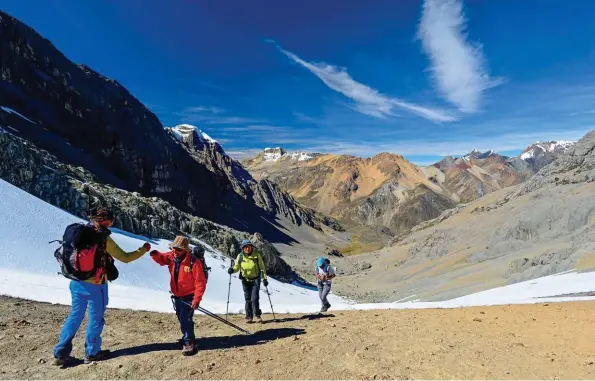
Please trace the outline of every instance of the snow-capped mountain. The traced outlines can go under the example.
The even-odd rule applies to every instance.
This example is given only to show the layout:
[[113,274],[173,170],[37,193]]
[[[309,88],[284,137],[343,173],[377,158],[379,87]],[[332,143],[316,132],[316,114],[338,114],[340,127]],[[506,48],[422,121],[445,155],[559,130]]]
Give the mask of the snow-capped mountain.
[[264,149],[264,153],[263,155],[264,161],[275,161],[279,160],[282,156],[286,154],[285,150],[279,147],[275,147],[277,148],[266,148]]
[[545,155],[549,153],[558,154],[566,152],[573,147],[576,143],[576,141],[550,141],[548,142],[536,142],[526,148],[520,156],[521,159],[526,160],[535,160],[537,157]]
[[192,125],[186,124],[181,124],[174,127],[166,127],[166,129],[170,131],[177,140],[181,142],[186,142],[190,139],[194,138],[204,142],[218,144],[216,140],[212,138],[203,131],[197,127]]
[[295,161],[305,161],[315,158],[316,154],[298,151],[298,152],[289,153],[281,147],[277,147],[275,148],[265,148],[263,155],[263,161],[272,162],[283,160],[287,159]]

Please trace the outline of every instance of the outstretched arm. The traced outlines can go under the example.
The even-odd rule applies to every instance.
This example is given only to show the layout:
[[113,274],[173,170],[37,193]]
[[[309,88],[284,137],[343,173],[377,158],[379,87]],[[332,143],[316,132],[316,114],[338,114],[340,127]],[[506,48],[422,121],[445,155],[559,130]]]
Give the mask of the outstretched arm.
[[149,244],[142,245],[144,246],[132,252],[126,252],[118,246],[114,240],[109,236],[107,238],[106,251],[113,257],[118,260],[122,262],[127,263],[131,262],[141,257],[148,251],[145,246]]
[[162,266],[165,266],[170,264],[172,260],[172,256],[167,253],[162,253],[156,250],[152,250],[150,254],[151,258],[157,263]]

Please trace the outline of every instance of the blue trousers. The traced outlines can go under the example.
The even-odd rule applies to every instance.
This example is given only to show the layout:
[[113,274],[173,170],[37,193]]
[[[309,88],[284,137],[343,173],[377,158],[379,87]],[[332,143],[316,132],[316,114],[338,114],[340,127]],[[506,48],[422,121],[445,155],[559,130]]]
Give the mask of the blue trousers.
[[98,285],[80,281],[71,281],[70,286],[72,305],[70,313],[63,325],[59,338],[59,342],[54,350],[54,357],[69,356],[72,350],[72,341],[74,337],[79,329],[84,318],[87,307],[89,308],[88,321],[86,332],[85,345],[85,352],[86,356],[94,356],[100,351],[102,342],[101,336],[105,323],[104,316],[108,302],[108,288],[107,284],[102,284]]
[[183,336],[182,338],[183,342],[187,344],[193,342],[195,339],[194,326],[193,317],[194,311],[191,307],[194,295],[191,295],[183,297],[173,297],[175,311],[180,324],[180,328]]

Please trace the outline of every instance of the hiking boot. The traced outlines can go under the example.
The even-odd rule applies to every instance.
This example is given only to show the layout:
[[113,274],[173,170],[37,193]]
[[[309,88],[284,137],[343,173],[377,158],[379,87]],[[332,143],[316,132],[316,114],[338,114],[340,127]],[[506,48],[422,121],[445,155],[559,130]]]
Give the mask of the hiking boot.
[[90,356],[85,356],[84,362],[85,364],[89,364],[93,362],[102,361],[109,359],[110,355],[110,351],[108,350],[100,350],[97,354]]
[[324,306],[320,309],[320,313],[323,313],[327,311],[328,309],[328,307]]
[[189,356],[195,354],[197,349],[197,347],[194,342],[187,342],[189,343],[185,343],[182,350],[182,354],[185,356]]
[[263,319],[261,317],[257,317],[257,318],[256,322],[262,324],[264,323]]
[[75,365],[80,362],[79,361],[78,359],[69,355],[54,358],[52,363],[54,366],[58,366],[62,368],[64,368]]
[[251,324],[254,323],[253,318],[251,317],[246,317],[246,322],[247,324]]

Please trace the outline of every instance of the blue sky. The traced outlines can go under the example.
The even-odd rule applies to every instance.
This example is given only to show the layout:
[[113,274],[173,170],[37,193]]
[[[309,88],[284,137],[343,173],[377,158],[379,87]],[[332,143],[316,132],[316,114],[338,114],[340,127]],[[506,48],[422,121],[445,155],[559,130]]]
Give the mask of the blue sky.
[[86,64],[109,77],[115,78],[158,115],[165,127],[183,123],[195,124],[221,143],[228,152],[239,157],[272,146],[320,152],[347,153],[366,157],[385,151],[401,154],[417,163],[430,163],[446,155],[461,155],[473,149],[491,150],[514,155],[535,140],[576,140],[595,126],[595,2],[588,0],[466,0],[398,0],[303,0],[296,2],[269,0],[188,1],[132,0],[61,0],[47,1],[3,0],[1,8],[34,28],[74,61]]

